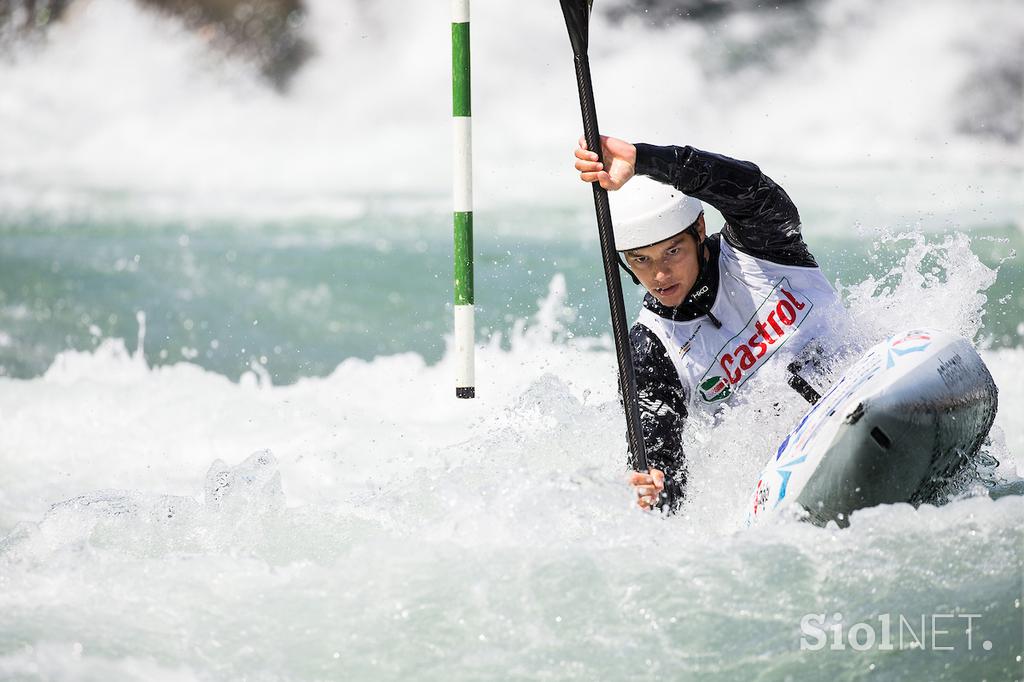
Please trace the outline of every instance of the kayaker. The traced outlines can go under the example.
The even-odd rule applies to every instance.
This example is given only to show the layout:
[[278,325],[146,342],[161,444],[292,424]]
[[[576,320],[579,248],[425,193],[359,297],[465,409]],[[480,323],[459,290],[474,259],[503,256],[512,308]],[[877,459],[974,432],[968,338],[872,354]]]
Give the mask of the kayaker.
[[[658,181],[661,196],[642,195],[641,207],[614,221],[615,244],[630,275],[648,291],[630,336],[643,434],[650,472],[632,472],[630,480],[641,507],[675,511],[684,497],[688,472],[680,434],[685,420],[693,409],[714,408],[730,398],[769,361],[792,363],[810,343],[830,330],[843,306],[803,240],[799,212],[785,191],[754,164],[686,146],[659,146],[603,137],[601,158],[581,139],[575,153],[575,166],[584,182],[597,182],[607,190],[618,191],[637,174]],[[727,221],[719,233],[707,236],[702,200],[718,209]],[[612,198],[613,215],[619,198]]]

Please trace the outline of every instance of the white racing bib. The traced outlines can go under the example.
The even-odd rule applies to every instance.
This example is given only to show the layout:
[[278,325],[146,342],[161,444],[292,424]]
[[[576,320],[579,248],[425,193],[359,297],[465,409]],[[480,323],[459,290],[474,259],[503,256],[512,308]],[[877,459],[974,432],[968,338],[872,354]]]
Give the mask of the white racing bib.
[[739,252],[722,239],[719,260],[719,290],[711,311],[723,326],[717,329],[705,315],[689,321],[668,320],[645,308],[641,310],[638,322],[652,331],[662,342],[677,371],[689,403],[711,406],[728,399],[771,358],[781,354],[789,361],[809,342],[829,329],[836,313],[842,309],[836,293],[819,268],[781,265]]

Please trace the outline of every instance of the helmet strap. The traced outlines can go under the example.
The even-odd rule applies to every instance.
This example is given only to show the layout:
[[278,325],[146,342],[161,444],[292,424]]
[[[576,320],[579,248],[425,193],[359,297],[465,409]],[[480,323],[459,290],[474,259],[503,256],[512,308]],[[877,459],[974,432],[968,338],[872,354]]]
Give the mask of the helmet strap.
[[701,280],[704,273],[705,266],[704,247],[704,239],[701,238],[697,226],[696,222],[686,229],[695,239],[697,243],[696,256],[697,257],[698,269],[697,281]]
[[616,252],[616,258],[619,265],[630,277],[635,285],[640,285],[641,283],[637,276],[635,274],[626,264],[622,259],[621,253]]
[[[698,273],[695,281],[694,288],[703,280],[707,264],[704,252],[704,242],[707,240],[701,238],[695,222],[688,230],[694,237],[697,242],[697,253]],[[722,324],[712,312],[709,305],[698,306],[703,309],[705,313],[712,323],[717,328],[721,328]],[[696,301],[692,296],[692,290],[686,297],[696,306]]]

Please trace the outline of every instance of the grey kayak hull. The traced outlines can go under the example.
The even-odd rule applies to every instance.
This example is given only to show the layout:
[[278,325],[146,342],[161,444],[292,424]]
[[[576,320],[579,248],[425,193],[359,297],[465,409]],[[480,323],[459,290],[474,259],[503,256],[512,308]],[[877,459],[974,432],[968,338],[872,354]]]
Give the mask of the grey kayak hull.
[[948,479],[962,469],[983,443],[995,418],[998,391],[984,362],[968,340],[938,330],[918,329],[898,333],[870,349],[826,392],[785,439],[762,472],[752,496],[747,519],[752,525],[789,509],[821,525],[833,519],[842,525],[858,509],[889,503],[920,503],[932,501]]

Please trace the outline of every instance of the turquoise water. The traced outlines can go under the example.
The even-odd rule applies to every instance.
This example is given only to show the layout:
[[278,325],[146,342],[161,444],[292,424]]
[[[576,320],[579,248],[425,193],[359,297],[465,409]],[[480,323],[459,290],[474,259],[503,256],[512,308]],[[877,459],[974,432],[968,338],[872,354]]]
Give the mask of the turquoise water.
[[[23,379],[40,375],[59,351],[93,349],[105,338],[136,339],[140,310],[146,318],[145,358],[153,367],[186,360],[235,380],[255,362],[264,365],[275,384],[288,384],[304,376],[324,376],[345,359],[415,352],[432,364],[442,357],[451,326],[451,228],[448,214],[403,215],[381,210],[347,220],[272,222],[258,224],[147,222],[60,222],[43,217],[0,226],[0,328],[0,374]],[[607,334],[607,304],[598,246],[583,228],[590,216],[568,209],[517,210],[479,213],[476,223],[476,284],[479,336],[484,341],[499,335],[507,340],[516,323],[532,315],[556,273],[565,276],[573,319],[566,322],[568,333],[595,338]],[[1024,269],[1014,252],[1023,252],[1024,240],[1015,225],[991,225],[971,229],[970,249],[989,267],[998,269],[997,281],[988,289],[979,341],[993,347],[1019,346],[1024,315]],[[829,277],[849,286],[876,277],[882,291],[886,275],[903,260],[913,239],[896,237],[875,247],[876,238],[815,235],[811,226],[805,235]],[[639,297],[638,290],[623,279],[632,315]],[[941,243],[951,232],[926,235],[929,243]],[[925,262],[922,271],[942,266]]]

